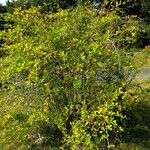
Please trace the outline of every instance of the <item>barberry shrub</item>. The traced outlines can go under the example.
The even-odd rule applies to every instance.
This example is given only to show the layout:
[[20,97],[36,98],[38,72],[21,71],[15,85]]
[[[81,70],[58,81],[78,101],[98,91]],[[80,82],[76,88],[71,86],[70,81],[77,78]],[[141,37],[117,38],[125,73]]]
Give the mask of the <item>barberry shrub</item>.
[[1,106],[2,110],[1,123],[1,135],[2,139],[1,144],[6,149],[28,149],[33,148],[40,149],[46,146],[65,149],[86,149],[115,148],[119,143],[119,137],[124,125],[123,121],[125,117],[122,113],[127,107],[128,101],[132,104],[131,92],[128,87],[130,83],[132,66],[124,48],[129,43],[133,43],[138,29],[138,25],[134,17],[126,17],[122,18],[116,14],[116,10],[107,10],[103,7],[97,14],[90,7],[79,7],[72,9],[61,10],[56,13],[41,14],[36,7],[25,10],[18,8],[11,14],[5,14],[5,20],[11,20],[14,25],[7,25],[7,30],[1,32],[0,34],[6,42],[0,48],[7,52],[7,56],[0,58],[1,64],[0,80],[2,85],[1,90]]

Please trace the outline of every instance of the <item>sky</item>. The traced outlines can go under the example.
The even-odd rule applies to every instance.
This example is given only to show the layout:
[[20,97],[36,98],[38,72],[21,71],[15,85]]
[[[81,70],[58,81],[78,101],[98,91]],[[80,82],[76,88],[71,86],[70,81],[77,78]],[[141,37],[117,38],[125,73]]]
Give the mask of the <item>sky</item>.
[[[7,0],[0,0],[0,4],[5,5],[7,3],[5,2],[9,0]],[[12,0],[10,0],[10,1],[11,1]]]
[[5,5],[7,0],[0,0],[0,4]]
[[0,0],[0,4],[5,5],[7,0]]

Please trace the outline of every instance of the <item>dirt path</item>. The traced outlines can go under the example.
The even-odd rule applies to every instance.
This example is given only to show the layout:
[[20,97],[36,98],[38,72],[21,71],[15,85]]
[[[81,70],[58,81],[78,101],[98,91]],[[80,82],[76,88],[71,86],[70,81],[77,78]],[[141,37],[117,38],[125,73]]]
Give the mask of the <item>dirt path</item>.
[[150,79],[150,67],[144,67],[144,69],[143,67],[141,71],[136,77],[137,80],[141,80]]

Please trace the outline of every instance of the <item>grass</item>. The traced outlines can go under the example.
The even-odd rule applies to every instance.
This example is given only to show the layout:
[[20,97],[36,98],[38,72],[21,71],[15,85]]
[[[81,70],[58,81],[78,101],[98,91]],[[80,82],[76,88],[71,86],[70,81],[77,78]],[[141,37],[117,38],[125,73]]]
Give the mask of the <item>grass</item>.
[[140,145],[133,143],[124,143],[122,146],[121,150],[149,150],[149,147],[144,147]]
[[133,64],[135,67],[150,67],[150,46],[149,46],[144,49],[137,49],[133,51],[135,52],[132,52]]
[[139,89],[141,92],[139,95],[140,98],[138,103],[134,103],[131,108],[131,109],[127,114],[127,118],[131,118],[130,119],[127,126],[125,136],[126,137],[123,143],[121,150],[149,150],[150,148],[150,80],[143,80],[135,83],[138,87],[139,85]]
[[[140,101],[138,103],[134,104],[133,105],[130,111],[127,115],[130,119],[131,120],[127,123],[129,124],[127,128],[126,137],[122,145],[121,150],[149,150],[150,148],[150,79],[145,79],[147,80],[136,80],[135,85],[139,86],[139,90],[141,91],[140,97]],[[146,67],[150,67],[150,45],[143,50],[141,49],[137,49],[133,51],[132,52],[132,58],[133,64],[134,66],[140,69]]]

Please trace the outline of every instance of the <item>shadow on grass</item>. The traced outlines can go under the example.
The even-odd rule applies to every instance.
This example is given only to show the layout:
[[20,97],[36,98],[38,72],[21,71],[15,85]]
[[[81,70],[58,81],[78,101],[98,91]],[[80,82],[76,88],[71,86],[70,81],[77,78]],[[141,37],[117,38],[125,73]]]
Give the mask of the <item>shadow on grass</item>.
[[127,119],[128,117],[126,130],[127,131],[125,135],[124,134],[125,139],[125,143],[128,144],[134,143],[136,146],[135,150],[146,150],[150,149],[150,88],[144,88],[144,92],[143,92],[141,97],[141,101],[136,104],[133,105],[130,111],[126,113]]
[[62,137],[63,135],[61,131],[55,124],[51,122],[52,123],[48,123],[41,121],[42,122],[38,122],[39,126],[38,130],[32,131],[34,132],[30,134],[30,138],[28,138],[29,149],[27,150],[54,150],[59,148],[62,144]]

